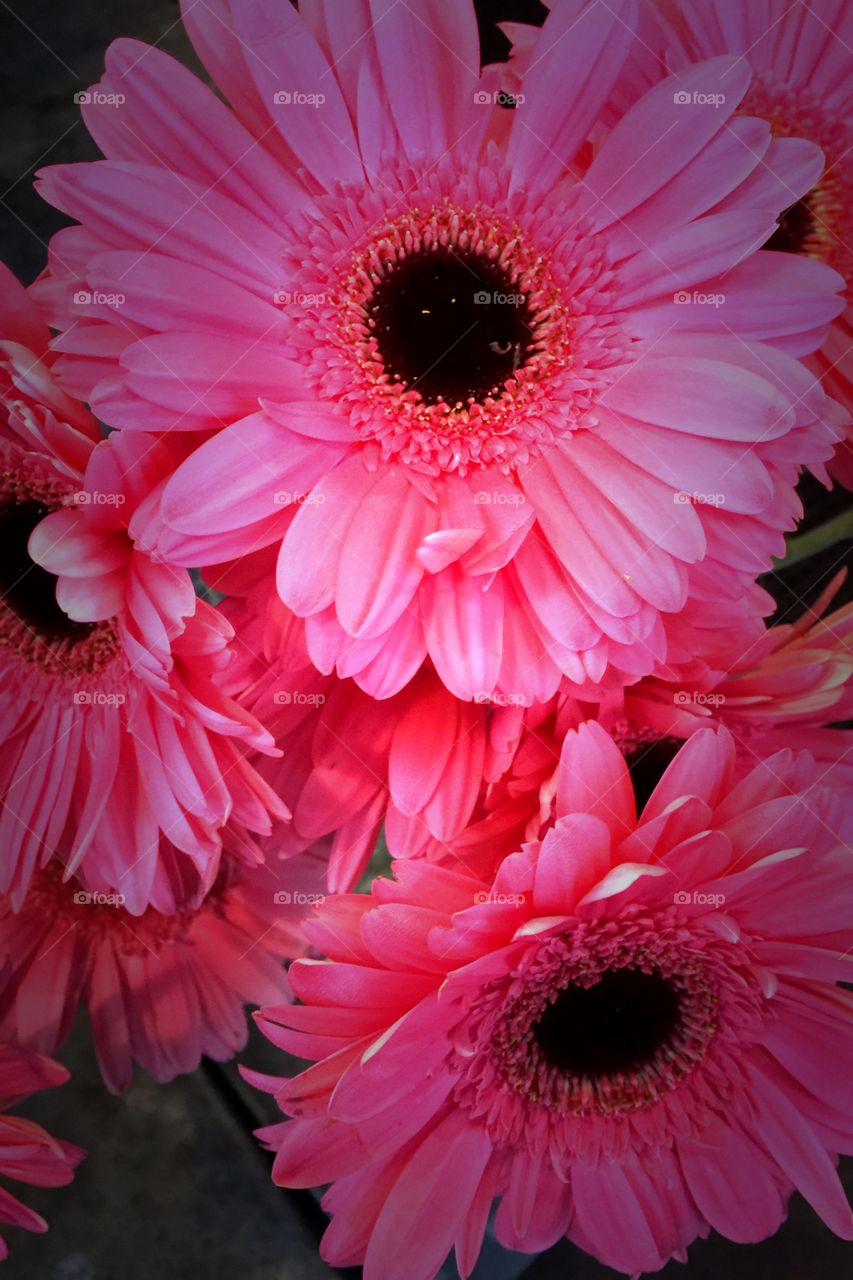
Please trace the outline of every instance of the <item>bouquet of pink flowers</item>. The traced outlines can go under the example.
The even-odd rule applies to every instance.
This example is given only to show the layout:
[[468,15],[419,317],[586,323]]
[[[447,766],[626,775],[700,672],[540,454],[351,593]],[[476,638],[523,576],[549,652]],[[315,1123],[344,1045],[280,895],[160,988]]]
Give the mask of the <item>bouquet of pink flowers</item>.
[[[65,1078],[53,1059],[83,1006],[106,1087],[125,1090],[137,1063],[160,1082],[245,1048],[248,1004],[272,1044],[311,1065],[294,1077],[242,1072],[275,1099],[285,1119],[260,1131],[281,1187],[325,1187],[322,1257],[333,1266],[363,1265],[366,1280],[433,1280],[450,1255],[466,1280],[490,1230],[504,1248],[535,1254],[565,1237],[621,1273],[655,1272],[712,1229],[739,1243],[772,1235],[797,1189],[834,1233],[853,1239],[853,1217],[837,1175],[838,1154],[853,1152],[853,979],[853,825],[850,803],[853,615],[831,556],[822,586],[775,626],[769,585],[803,510],[797,484],[853,486],[853,316],[844,294],[853,273],[853,9],[842,0],[552,0],[537,24],[504,23],[509,56],[485,65],[473,0],[186,0],[182,20],[210,84],[158,49],[120,38],[79,109],[103,159],[42,168],[37,190],[73,222],[52,236],[45,270],[26,288],[4,267],[0,311],[0,524],[5,542],[0,603],[0,1067],[5,1102]],[[51,1185],[69,1181],[83,1152],[22,1118],[0,1116],[0,1173]],[[40,1230],[45,1222],[0,1190],[0,1220]]]

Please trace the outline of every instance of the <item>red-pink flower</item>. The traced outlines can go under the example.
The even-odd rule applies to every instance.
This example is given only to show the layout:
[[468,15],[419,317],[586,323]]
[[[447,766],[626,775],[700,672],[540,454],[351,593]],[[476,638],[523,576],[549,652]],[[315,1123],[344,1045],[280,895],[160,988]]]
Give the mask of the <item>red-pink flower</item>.
[[[853,10],[845,0],[811,0],[804,5],[775,0],[760,4],[713,0],[668,0],[664,5],[645,0],[642,39],[637,41],[623,72],[624,91],[629,98],[672,69],[719,55],[736,55],[748,61],[755,74],[740,111],[768,120],[776,137],[804,139],[821,147],[826,161],[809,190],[791,202],[766,248],[828,263],[845,277],[848,305],[831,327],[827,339],[811,363],[831,395],[849,410],[853,407],[853,305],[850,301],[850,285],[853,280],[853,89],[850,76],[850,50],[853,45]],[[848,487],[853,487],[853,436],[848,428],[847,438],[839,444],[830,471]]]
[[852,836],[849,794],[853,779],[850,730],[839,727],[853,714],[851,641],[852,606],[825,613],[839,585],[837,579],[797,623],[769,627],[759,641],[740,647],[737,628],[731,630],[727,673],[713,672],[698,652],[694,671],[663,678],[646,678],[624,689],[578,701],[567,685],[557,698],[516,714],[501,709],[489,720],[489,749],[499,766],[480,795],[469,826],[444,840],[401,838],[393,824],[386,828],[390,850],[398,856],[423,856],[451,867],[460,865],[479,874],[489,874],[520,840],[537,838],[553,823],[561,746],[568,731],[594,719],[614,738],[628,765],[637,806],[640,811],[683,742],[699,728],[715,722],[729,729],[735,744],[737,777],[746,776],[760,760],[792,744],[809,751],[818,766],[810,802],[836,838],[849,842]]
[[782,751],[737,782],[734,744],[726,731],[699,730],[674,759],[638,820],[628,770],[620,751],[600,726],[590,724],[567,736],[557,794],[557,822],[544,839],[505,859],[492,883],[425,863],[397,863],[395,881],[376,880],[371,896],[330,897],[305,930],[329,959],[297,961],[289,973],[300,1005],[265,1011],[260,1023],[276,1045],[318,1064],[286,1082],[258,1078],[292,1119],[260,1132],[275,1153],[274,1180],[290,1187],[333,1183],[323,1202],[333,1217],[321,1250],[331,1265],[364,1264],[366,1280],[431,1280],[452,1248],[462,1277],[474,1268],[494,1199],[498,1240],[510,1248],[538,1252],[566,1235],[611,1267],[630,1273],[658,1269],[712,1227],[736,1241],[757,1241],[776,1230],[796,1187],[834,1231],[853,1239],[853,1218],[833,1166],[837,1152],[851,1150],[851,996],[834,984],[852,976],[850,850],[834,845],[807,797],[815,773],[810,757]]
[[[475,12],[469,0],[367,0],[346,10],[322,0],[302,12],[270,0],[233,0],[216,8],[185,4],[185,25],[233,111],[160,51],[119,41],[108,54],[107,73],[83,114],[107,160],[46,171],[42,193],[83,224],[60,232],[40,294],[59,328],[59,375],[110,424],[128,430],[215,432],[179,468],[163,492],[161,550],[180,563],[205,565],[277,544],[280,597],[307,622],[308,651],[319,669],[345,671],[373,697],[402,689],[428,657],[451,692],[551,697],[563,676],[579,684],[640,677],[668,655],[664,618],[691,606],[716,611],[766,565],[800,509],[793,491],[798,465],[820,465],[838,434],[817,384],[769,339],[816,345],[838,308],[836,275],[824,266],[754,251],[773,233],[779,214],[812,186],[824,163],[817,147],[772,136],[765,121],[733,117],[750,84],[746,62],[721,58],[689,69],[640,100],[588,157],[587,142],[603,113],[631,42],[635,4],[556,3],[538,39],[513,113],[494,104],[494,71],[481,78]],[[685,112],[682,94],[716,99]]]
[[[11,1044],[0,1044],[0,1176],[31,1185],[54,1187],[67,1185],[73,1180],[75,1168],[86,1155],[81,1148],[53,1137],[41,1126],[29,1119],[9,1114],[7,1109],[33,1093],[65,1083],[69,1078],[67,1070],[56,1062]],[[0,1222],[35,1232],[45,1232],[49,1226],[41,1215],[28,1208],[4,1187],[0,1189]],[[0,1261],[8,1258],[8,1245],[0,1235]]]
[[247,1036],[245,1006],[291,998],[282,960],[304,953],[306,947],[298,922],[322,895],[325,858],[310,852],[280,863],[271,855],[267,864],[252,870],[225,857],[216,882],[198,906],[166,914],[149,907],[141,916],[129,914],[119,894],[87,889],[80,882],[63,879],[56,858],[36,875],[22,908],[16,913],[8,899],[0,900],[0,963],[7,971],[0,997],[0,1035],[48,1054],[63,1044],[79,1006],[86,1008],[99,1065],[108,1088],[117,1093],[131,1083],[134,1060],[161,1083],[197,1068],[203,1055],[223,1061],[244,1047]]
[[129,527],[176,465],[173,448],[145,434],[124,434],[103,442],[95,419],[56,385],[47,331],[20,284],[3,268],[3,301],[0,313],[0,515],[4,546],[0,604],[1,687],[4,709],[0,732],[0,888],[20,904],[32,876],[63,840],[70,872],[81,868],[96,887],[118,889],[136,914],[153,901],[169,911],[170,890],[159,852],[164,836],[211,882],[216,874],[223,825],[234,815],[252,831],[265,833],[285,809],[247,761],[247,752],[275,750],[263,727],[221,691],[222,676],[233,656],[231,630],[224,618],[196,596],[188,572],[156,560]]
[[317,672],[306,653],[304,626],[270,590],[269,557],[262,554],[218,571],[213,582],[236,593],[223,607],[241,641],[230,692],[271,731],[282,754],[256,766],[291,811],[293,820],[275,830],[275,847],[295,853],[323,835],[330,835],[329,888],[345,892],[359,881],[381,832],[394,857],[420,857],[486,874],[522,840],[536,838],[552,819],[560,747],[567,731],[595,718],[613,735],[626,757],[641,804],[683,740],[711,719],[726,724],[736,738],[740,773],[795,739],[821,764],[821,784],[839,794],[833,818],[840,833],[846,832],[849,808],[841,802],[853,776],[848,760],[850,733],[831,726],[851,716],[850,606],[824,616],[839,584],[837,579],[798,623],[764,628],[757,635],[741,625],[736,606],[713,628],[678,637],[690,660],[622,689],[579,688],[566,682],[552,699],[526,707],[517,696],[463,702],[452,695],[427,663],[404,690],[381,702],[370,698],[351,680]]
[[[330,891],[349,890],[359,881],[383,827],[395,853],[454,837],[467,825],[484,784],[503,766],[495,743],[487,741],[490,712],[485,702],[463,702],[451,695],[428,663],[401,692],[381,701],[370,698],[354,681],[320,673],[311,664],[305,644],[305,624],[282,604],[264,575],[245,600],[229,599],[222,606],[241,641],[238,658],[230,672],[237,701],[270,730],[282,755],[252,762],[292,813],[292,820],[278,826],[271,838],[277,848],[295,852],[328,835],[331,839],[328,870]],[[234,570],[212,582],[245,590],[245,582],[235,583]]]
[[641,738],[684,738],[712,718],[726,725],[737,739],[742,772],[760,757],[794,743],[800,749],[808,750],[823,767],[820,781],[843,796],[853,780],[853,767],[848,759],[851,734],[839,726],[853,717],[853,654],[850,642],[853,631],[853,605],[848,604],[830,613],[826,612],[840,584],[836,579],[798,621],[769,627],[761,640],[746,647],[723,678],[710,681],[643,680],[624,692],[623,700],[612,699],[601,717],[611,730],[618,720]]

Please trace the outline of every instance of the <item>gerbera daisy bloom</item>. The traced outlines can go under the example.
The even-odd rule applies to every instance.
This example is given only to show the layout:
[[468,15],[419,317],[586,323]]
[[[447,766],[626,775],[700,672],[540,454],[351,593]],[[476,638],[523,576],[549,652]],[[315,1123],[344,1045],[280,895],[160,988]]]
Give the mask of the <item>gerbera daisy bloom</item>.
[[[322,837],[331,836],[328,869],[330,891],[350,890],[364,872],[383,825],[393,852],[458,835],[470,820],[479,792],[496,766],[496,747],[486,730],[492,715],[484,699],[464,703],[450,693],[427,663],[401,692],[381,701],[370,698],[353,680],[319,673],[310,661],[305,642],[305,624],[283,605],[264,574],[245,599],[227,598],[221,606],[239,638],[238,658],[229,670],[229,692],[272,733],[281,755],[252,763],[287,806],[293,819],[277,826],[271,837],[254,842],[247,832],[242,836],[247,846],[256,845],[260,857],[269,840],[279,849],[297,853]],[[213,576],[213,583],[246,589],[230,572]]]
[[627,1273],[656,1270],[712,1228],[737,1241],[759,1241],[780,1226],[791,1190],[798,1189],[836,1233],[853,1238],[853,1220],[834,1167],[837,1152],[851,1150],[851,996],[834,984],[851,977],[851,852],[832,845],[815,813],[803,801],[815,770],[808,756],[782,751],[736,783],[734,745],[727,731],[699,730],[674,759],[638,820],[624,756],[600,726],[591,723],[567,737],[559,782],[557,822],[545,838],[504,860],[492,883],[425,863],[401,863],[368,894],[329,898],[305,930],[328,958],[297,961],[289,974],[300,1005],[263,1012],[260,1023],[276,1045],[318,1064],[287,1082],[259,1078],[291,1119],[260,1132],[275,1154],[274,1180],[289,1187],[333,1183],[323,1202],[332,1217],[321,1251],[331,1265],[364,1264],[366,1280],[431,1280],[452,1248],[463,1278],[475,1265],[493,1200],[500,1200],[494,1225],[499,1242],[515,1250],[540,1251],[566,1235],[606,1264]]
[[87,888],[81,881],[65,879],[58,857],[37,872],[22,908],[16,912],[8,898],[0,900],[0,963],[6,968],[6,981],[0,993],[0,1036],[50,1054],[64,1042],[79,1006],[87,1010],[97,1059],[105,1082],[116,1093],[131,1083],[134,1060],[161,1083],[197,1069],[202,1055],[224,1061],[245,1046],[248,1031],[244,1006],[289,999],[290,991],[282,961],[304,953],[306,946],[299,928],[301,917],[322,896],[325,856],[309,852],[281,863],[271,856],[267,865],[252,870],[225,856],[215,884],[197,907],[166,914],[149,907],[140,917],[128,913],[120,895]]
[[[52,1137],[43,1127],[28,1119],[8,1114],[8,1108],[39,1091],[65,1083],[69,1077],[67,1070],[58,1063],[15,1045],[0,1044],[0,1176],[33,1185],[53,1187],[66,1185],[73,1180],[75,1169],[86,1153],[75,1145]],[[0,1191],[0,1222],[40,1233],[48,1230],[48,1224],[41,1215],[28,1208],[4,1187]],[[8,1258],[8,1245],[0,1235],[0,1261]]]
[[[580,176],[574,166],[603,110],[632,40],[633,0],[603,6],[560,0],[542,29],[508,129],[480,68],[476,21],[471,0],[373,0],[346,10],[322,0],[305,6],[234,0],[183,8],[188,33],[233,111],[159,50],[120,40],[109,52],[97,99],[122,94],[121,109],[89,103],[84,117],[107,160],[46,170],[42,194],[83,224],[58,233],[48,278],[38,289],[60,334],[58,375],[115,428],[214,433],[179,468],[163,492],[160,550],[175,563],[206,565],[279,544],[277,581],[282,600],[307,621],[308,652],[320,670],[345,669],[373,697],[396,693],[429,657],[444,684],[462,699],[493,690],[534,700],[552,696],[563,676],[579,682],[642,676],[667,654],[662,618],[693,600],[713,609],[768,562],[799,510],[792,488],[798,465],[819,465],[837,435],[817,384],[766,339],[822,331],[841,305],[830,268],[757,253],[788,206],[812,187],[824,163],[817,147],[772,135],[766,121],[732,118],[750,84],[743,60],[711,60],[650,91],[610,132]],[[710,99],[689,113],[677,101],[683,93]],[[725,308],[710,284],[726,273]]]
[[521,840],[536,838],[551,824],[561,744],[569,730],[595,718],[612,734],[625,754],[640,806],[683,741],[711,718],[727,725],[735,736],[741,773],[790,741],[791,734],[821,762],[823,784],[841,793],[853,778],[847,759],[851,734],[830,726],[851,717],[851,606],[823,616],[840,584],[841,574],[798,623],[767,628],[752,637],[734,602],[727,626],[679,634],[678,645],[689,643],[690,660],[622,689],[580,688],[566,681],[553,698],[524,707],[521,697],[481,696],[468,703],[453,697],[427,662],[402,692],[382,701],[372,700],[352,680],[323,674],[312,667],[302,625],[270,589],[269,556],[262,554],[216,574],[213,581],[235,593],[222,606],[240,639],[238,660],[229,668],[238,701],[271,730],[282,755],[254,763],[293,815],[274,832],[276,848],[295,852],[330,834],[329,889],[348,891],[360,880],[381,832],[393,857],[419,857],[489,873]]
[[554,822],[561,746],[568,731],[591,719],[604,727],[620,748],[627,764],[638,811],[642,809],[684,741],[708,722],[724,725],[734,738],[738,778],[751,772],[758,761],[796,741],[798,748],[808,750],[818,766],[809,802],[824,824],[844,842],[853,836],[848,795],[853,782],[852,733],[840,726],[853,716],[853,659],[850,647],[853,605],[824,616],[843,575],[839,576],[797,623],[769,627],[760,642],[730,648],[728,672],[713,671],[700,656],[693,673],[644,679],[631,686],[578,701],[568,684],[547,704],[539,704],[508,720],[506,711],[497,712],[488,729],[490,743],[507,747],[488,787],[482,790],[467,828],[441,842],[423,831],[401,841],[393,824],[387,828],[389,848],[399,856],[422,856],[451,867],[460,865],[479,874],[491,874],[520,841],[539,839]]
[[282,805],[247,762],[247,751],[274,751],[270,735],[220,690],[220,678],[231,657],[232,631],[223,617],[196,597],[188,572],[155,560],[130,533],[129,523],[176,464],[170,447],[142,433],[102,441],[97,424],[83,406],[60,390],[53,379],[47,331],[20,284],[4,268],[0,338],[0,516],[5,548],[0,586],[0,688],[5,709],[0,729],[0,888],[20,904],[35,869],[50,857],[60,837],[68,842],[69,873],[86,861],[88,875],[124,894],[130,910],[138,912],[168,891],[158,852],[164,835],[213,880],[225,823],[235,813],[252,831],[269,832],[272,816],[286,816]]
[[[850,409],[853,405],[853,311],[849,286],[853,280],[853,91],[850,74],[850,50],[853,45],[853,9],[843,0],[815,0],[794,4],[779,0],[758,4],[743,0],[645,0],[642,44],[638,41],[626,66],[625,82],[640,93],[658,75],[716,55],[740,55],[754,71],[751,89],[741,105],[741,112],[768,120],[776,137],[800,138],[820,145],[826,162],[809,190],[788,206],[766,248],[825,262],[841,273],[847,285],[848,306],[833,324],[824,345],[813,361],[830,395]],[[849,434],[837,449],[830,471],[848,487],[853,487],[853,435]]]
[[[850,732],[837,727],[853,717],[853,648],[853,605],[848,604],[830,613],[825,612],[844,578],[841,573],[797,622],[769,627],[761,641],[746,648],[722,679],[680,685],[649,678],[624,691],[622,704],[625,721],[652,739],[662,736],[676,745],[711,717],[727,725],[736,738],[743,764],[788,745],[794,734],[799,748],[808,750],[818,762],[831,766],[821,776],[841,791],[851,783],[851,766],[847,761],[851,739]],[[605,716],[609,729],[619,717],[617,697],[606,707]]]

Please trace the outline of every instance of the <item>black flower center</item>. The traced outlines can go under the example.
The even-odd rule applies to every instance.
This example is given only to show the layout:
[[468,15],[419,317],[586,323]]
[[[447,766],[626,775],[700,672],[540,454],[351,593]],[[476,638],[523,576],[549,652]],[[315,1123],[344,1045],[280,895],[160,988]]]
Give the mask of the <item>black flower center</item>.
[[655,740],[638,743],[623,750],[633,786],[638,814],[641,813],[658,783],[680,748],[684,745],[683,741],[674,737],[664,736]]
[[378,283],[365,310],[387,374],[420,394],[425,403],[469,404],[500,393],[504,384],[525,362],[533,342],[533,318],[526,296],[513,284],[503,267],[477,255],[437,247],[402,260]]
[[625,968],[607,972],[592,986],[569,985],[546,1008],[534,1030],[535,1039],[547,1060],[557,1069],[576,1076],[609,1076],[635,1070],[647,1064],[675,1030],[679,1016],[679,993],[661,973]]
[[83,639],[91,633],[94,624],[74,622],[66,616],[56,601],[56,577],[31,560],[28,551],[28,542],[33,529],[49,512],[49,508],[34,499],[20,502],[10,502],[0,508],[0,544],[4,548],[0,562],[0,602],[47,642],[69,641],[75,642]]
[[786,210],[779,218],[777,227],[763,247],[768,250],[798,254],[805,253],[816,228],[815,217],[807,194]]

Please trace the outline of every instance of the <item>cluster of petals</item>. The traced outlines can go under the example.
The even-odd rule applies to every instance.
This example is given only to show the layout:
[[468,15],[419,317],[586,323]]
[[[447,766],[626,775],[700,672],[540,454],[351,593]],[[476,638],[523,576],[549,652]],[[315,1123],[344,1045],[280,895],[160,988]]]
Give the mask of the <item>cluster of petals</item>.
[[23,288],[4,270],[0,341],[0,458],[0,517],[4,527],[5,563],[0,619],[2,718],[0,725],[0,886],[20,906],[32,878],[62,842],[69,875],[78,870],[96,887],[118,890],[137,914],[152,901],[169,910],[175,883],[158,852],[165,842],[184,853],[210,884],[215,879],[225,823],[235,815],[250,829],[265,833],[284,808],[247,761],[248,752],[275,751],[270,734],[222,691],[222,679],[232,657],[233,632],[220,613],[196,596],[189,573],[154,558],[133,533],[132,523],[175,464],[167,445],[147,435],[102,439],[98,426],[85,407],[58,388],[47,330]]
[[[713,1230],[742,1243],[774,1233],[798,1191],[833,1232],[853,1240],[853,1220],[835,1166],[853,1147],[853,817],[850,813],[853,619],[839,573],[796,621],[774,625],[768,574],[803,514],[800,481],[853,485],[852,94],[846,75],[853,11],[843,0],[546,0],[542,26],[505,23],[509,60],[483,67],[474,0],[181,0],[182,21],[209,84],[158,48],[120,38],[81,114],[103,159],[42,169],[39,193],[71,221],[51,238],[46,269],[28,289],[0,266],[0,1102],[0,1173],[44,1186],[69,1182],[83,1153],[4,1107],[67,1074],[52,1059],[84,1011],[104,1084],[119,1094],[140,1067],[162,1083],[247,1046],[247,1005],[274,1046],[313,1065],[288,1080],[242,1068],[286,1118],[259,1131],[281,1187],[326,1186],[323,1259],[376,1280],[433,1280],[453,1253],[462,1280],[474,1273],[487,1231],[506,1249],[539,1253],[564,1237],[626,1275],[659,1270]],[[41,1231],[44,1221],[0,1189],[0,1220]],[[387,849],[393,872],[362,885]]]
[[[0,1176],[35,1186],[54,1187],[64,1186],[73,1180],[75,1169],[86,1153],[74,1144],[55,1138],[33,1120],[8,1113],[10,1107],[39,1091],[66,1083],[69,1073],[58,1063],[12,1044],[2,1043],[0,1047]],[[0,1221],[11,1226],[39,1233],[47,1231],[47,1223],[41,1215],[28,1207],[5,1187],[0,1190]],[[0,1261],[8,1258],[8,1245],[0,1235]]]
[[[675,4],[657,5],[650,1],[643,11],[643,39],[635,45],[623,78],[624,92],[630,97],[673,69],[719,55],[737,55],[749,61],[754,80],[741,109],[769,121],[775,137],[803,138],[819,145],[824,155],[824,168],[806,195],[786,210],[772,247],[828,264],[844,277],[846,307],[833,322],[826,340],[809,362],[831,395],[849,410],[853,407],[853,307],[850,291],[853,284],[853,123],[853,98],[849,70],[849,49],[853,43],[853,13],[844,0],[811,0],[805,5],[790,6],[782,0],[732,5],[729,0],[676,0]],[[853,488],[853,434],[849,427],[829,467],[835,479]]]
[[[745,60],[719,57],[682,69],[631,105],[579,173],[574,165],[611,94],[632,43],[635,5],[629,0],[609,8],[561,0],[539,33],[510,127],[492,127],[502,108],[483,108],[474,6],[426,0],[400,7],[381,0],[351,6],[344,37],[327,2],[296,9],[259,0],[236,0],[219,8],[185,5],[186,29],[230,108],[162,52],[118,41],[84,119],[107,159],[45,170],[41,193],[80,222],[54,237],[49,274],[36,288],[59,334],[57,376],[123,435],[152,429],[193,439],[147,527],[157,547],[172,562],[206,566],[268,546],[278,547],[277,584],[282,600],[307,621],[308,650],[316,667],[349,675],[374,698],[400,691],[429,657],[445,686],[462,699],[495,692],[544,701],[561,684],[635,680],[669,658],[666,617],[720,611],[738,591],[745,599],[801,510],[794,489],[799,466],[823,467],[842,431],[838,408],[796,358],[817,348],[841,306],[841,277],[824,263],[764,249],[782,212],[812,188],[824,165],[821,149],[804,138],[774,137],[766,120],[738,112],[751,87]],[[400,272],[463,255],[474,276],[526,299],[528,340],[487,345],[513,361],[489,386],[420,392],[407,355],[381,345]],[[680,96],[712,97],[724,82],[725,103],[684,111]],[[725,307],[681,303],[725,294]],[[122,113],[97,104],[121,92]]]
[[0,963],[6,976],[0,996],[0,1037],[43,1054],[52,1054],[64,1043],[80,1006],[87,1011],[95,1052],[104,1081],[113,1093],[123,1091],[132,1081],[134,1061],[161,1083],[198,1068],[202,1055],[224,1061],[245,1047],[247,1036],[245,1008],[292,998],[283,961],[305,953],[307,946],[298,924],[310,904],[323,896],[326,855],[310,851],[279,864],[271,855],[263,866],[250,868],[230,855],[223,857],[215,883],[197,905],[165,913],[149,906],[141,915],[130,914],[120,894],[87,889],[78,881],[63,879],[61,864],[55,858],[36,875],[22,907],[16,911],[8,899],[0,900]]
[[714,640],[693,650],[691,662],[610,692],[592,689],[584,700],[567,680],[553,698],[526,707],[519,696],[459,700],[450,693],[427,662],[404,690],[386,700],[373,700],[352,681],[316,671],[307,652],[304,624],[271,592],[263,555],[217,579],[235,593],[223,606],[244,643],[231,673],[238,700],[271,730],[283,754],[257,765],[268,783],[286,802],[292,820],[275,828],[274,847],[293,853],[329,836],[329,889],[346,892],[360,881],[381,833],[394,858],[420,857],[481,872],[491,869],[522,840],[537,837],[552,820],[560,748],[567,732],[594,718],[612,733],[630,766],[638,800],[644,799],[681,742],[708,722],[725,724],[734,736],[741,773],[794,740],[817,759],[824,788],[839,795],[831,815],[839,834],[850,835],[848,810],[840,798],[853,780],[848,733],[835,726],[851,719],[853,605],[827,611],[842,582],[835,580],[797,622],[764,628],[756,637],[731,629],[723,656]]
[[[630,1274],[658,1269],[712,1227],[735,1241],[757,1241],[780,1226],[791,1190],[798,1189],[833,1230],[852,1239],[853,1220],[834,1167],[838,1152],[850,1150],[850,995],[835,984],[850,978],[850,850],[835,843],[807,798],[816,770],[808,754],[781,751],[738,780],[734,742],[726,729],[699,729],[677,755],[638,818],[623,753],[600,726],[589,723],[566,737],[557,793],[557,820],[546,836],[504,859],[492,881],[424,862],[395,864],[396,880],[375,880],[371,895],[334,895],[304,928],[328,959],[296,961],[289,976],[301,1004],[262,1011],[260,1024],[276,1045],[316,1064],[291,1080],[259,1079],[289,1118],[261,1133],[276,1155],[274,1179],[285,1186],[333,1183],[323,1202],[332,1217],[321,1251],[330,1265],[364,1264],[365,1276],[431,1280],[452,1249],[463,1278],[474,1268],[494,1200],[496,1238],[508,1248],[538,1252],[566,1235],[608,1265]],[[620,1014],[619,1033],[608,1040],[607,999]],[[626,997],[642,1008],[636,1023],[625,1012]]]

